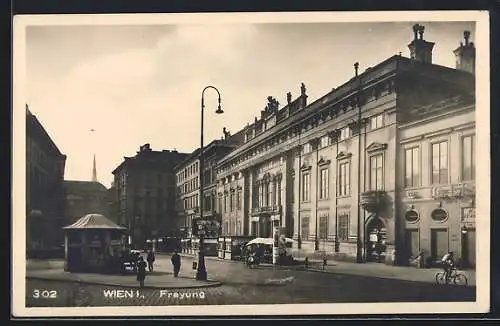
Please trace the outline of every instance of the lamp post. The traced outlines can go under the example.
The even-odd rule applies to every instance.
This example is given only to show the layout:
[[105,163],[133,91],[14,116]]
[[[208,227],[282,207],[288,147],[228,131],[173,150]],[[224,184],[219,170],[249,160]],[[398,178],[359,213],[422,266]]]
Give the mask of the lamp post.
[[[199,197],[199,201],[200,221],[203,221],[203,191],[204,181],[203,177],[204,167],[204,159],[203,155],[204,145],[204,98],[205,91],[210,88],[216,91],[218,95],[218,107],[215,113],[220,114],[224,112],[221,108],[221,98],[219,90],[213,86],[206,86],[203,90],[201,96],[201,113],[200,136],[200,146],[199,167],[200,193]],[[198,263],[197,267],[196,280],[207,280],[207,273],[205,264],[204,253],[204,236],[205,230],[201,231],[203,232],[199,232],[199,242]]]

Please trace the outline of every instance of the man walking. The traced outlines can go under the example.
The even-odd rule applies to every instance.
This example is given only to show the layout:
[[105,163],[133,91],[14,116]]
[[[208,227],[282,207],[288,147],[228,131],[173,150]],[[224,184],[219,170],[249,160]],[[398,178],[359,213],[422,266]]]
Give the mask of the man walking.
[[148,254],[147,255],[147,259],[149,271],[152,272],[153,270],[153,265],[155,260],[155,256],[153,250],[149,250]]
[[142,256],[139,256],[139,259],[137,265],[137,281],[139,281],[141,289],[142,288],[144,287],[144,283],[146,276],[146,261],[145,263]]
[[178,277],[181,265],[181,258],[177,250],[176,250],[172,256],[171,258],[172,266],[173,264],[174,277]]

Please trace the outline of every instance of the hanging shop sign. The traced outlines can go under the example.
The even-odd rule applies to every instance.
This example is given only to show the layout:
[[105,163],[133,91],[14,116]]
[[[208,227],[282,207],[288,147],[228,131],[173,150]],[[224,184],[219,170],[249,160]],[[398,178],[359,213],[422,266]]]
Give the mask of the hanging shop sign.
[[448,214],[445,210],[441,208],[437,208],[431,212],[431,216],[433,220],[438,221],[443,221],[447,219],[448,218]]
[[411,222],[415,222],[419,219],[419,215],[417,211],[413,210],[410,210],[406,212],[405,217],[406,221]]

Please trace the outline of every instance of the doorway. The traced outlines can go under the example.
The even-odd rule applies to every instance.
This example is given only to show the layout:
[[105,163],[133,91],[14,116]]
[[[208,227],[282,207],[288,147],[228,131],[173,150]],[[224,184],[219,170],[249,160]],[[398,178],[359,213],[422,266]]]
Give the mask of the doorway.
[[405,238],[406,256],[407,260],[409,260],[415,258],[419,254],[420,248],[420,241],[419,229],[406,229],[405,232]]
[[476,241],[476,229],[464,229],[462,232],[462,252],[461,254],[463,262],[465,265],[465,267],[474,268],[476,264],[476,245],[475,247]]
[[444,256],[449,250],[448,241],[448,230],[445,228],[438,229],[431,229],[431,256],[433,260],[437,260]]
[[366,246],[366,260],[369,262],[383,262],[385,258],[386,246],[386,238],[387,238],[385,226],[383,222],[380,218],[375,216],[368,223],[366,227],[366,234],[367,234],[365,246]]

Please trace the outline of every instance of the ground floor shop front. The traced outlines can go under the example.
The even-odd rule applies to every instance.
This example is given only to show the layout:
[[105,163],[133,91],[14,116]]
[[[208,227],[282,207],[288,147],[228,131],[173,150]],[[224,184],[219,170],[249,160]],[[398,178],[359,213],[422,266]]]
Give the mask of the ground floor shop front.
[[407,210],[404,215],[405,222],[404,237],[404,246],[405,256],[409,259],[422,253],[425,261],[427,265],[434,265],[439,262],[444,255],[449,252],[453,252],[456,262],[463,268],[474,268],[476,264],[476,238],[475,207],[469,202],[462,201],[438,202],[424,202],[414,204],[411,209]]

